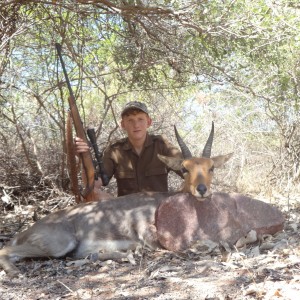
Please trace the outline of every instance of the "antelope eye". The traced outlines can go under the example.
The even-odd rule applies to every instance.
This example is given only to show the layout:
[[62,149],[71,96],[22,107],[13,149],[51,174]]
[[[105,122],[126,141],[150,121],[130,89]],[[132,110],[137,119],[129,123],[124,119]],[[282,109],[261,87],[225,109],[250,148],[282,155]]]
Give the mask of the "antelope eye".
[[186,168],[182,167],[181,171],[183,174],[188,173],[188,170]]
[[214,166],[213,166],[209,169],[210,170],[208,171],[212,173],[214,170]]

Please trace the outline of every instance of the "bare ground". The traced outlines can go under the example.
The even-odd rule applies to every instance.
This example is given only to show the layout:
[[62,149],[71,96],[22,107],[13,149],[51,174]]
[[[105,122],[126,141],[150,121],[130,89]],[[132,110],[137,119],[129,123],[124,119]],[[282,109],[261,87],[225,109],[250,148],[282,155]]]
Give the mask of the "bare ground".
[[[289,299],[300,300],[300,200],[296,195],[293,199],[289,199],[289,207],[287,199],[282,198],[273,203],[285,213],[286,221],[284,231],[272,236],[265,236],[263,241],[248,244],[239,249],[229,248],[226,244],[218,245],[209,241],[197,243],[190,249],[182,253],[174,253],[162,250],[158,251],[151,251],[141,248],[134,253],[130,253],[121,261],[101,261],[90,258],[78,261],[72,261],[67,258],[61,259],[40,259],[24,260],[16,263],[22,274],[17,278],[9,279],[4,271],[0,270],[0,299],[6,300],[33,299],[128,299],[157,299],[161,300],[174,299]],[[27,205],[7,203],[0,201],[0,247],[4,246],[6,242],[13,233],[25,229],[33,220],[59,208],[63,208],[73,204],[71,197],[61,196],[51,200],[43,201],[29,200]]]

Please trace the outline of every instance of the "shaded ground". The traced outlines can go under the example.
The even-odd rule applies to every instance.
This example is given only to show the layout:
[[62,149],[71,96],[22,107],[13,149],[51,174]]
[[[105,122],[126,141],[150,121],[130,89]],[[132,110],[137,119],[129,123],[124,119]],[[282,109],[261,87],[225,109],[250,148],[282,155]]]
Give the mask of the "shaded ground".
[[[291,202],[287,210],[287,199],[278,200],[276,204],[284,213],[286,217],[285,231],[272,236],[265,236],[263,241],[246,245],[241,249],[229,249],[227,245],[218,245],[209,241],[197,243],[189,250],[180,254],[167,251],[149,251],[145,249],[140,249],[135,253],[131,253],[121,261],[94,261],[90,259],[75,261],[64,259],[27,260],[16,263],[23,275],[9,280],[4,271],[0,270],[0,299],[121,299],[223,299],[300,299],[300,214],[299,203],[296,196]],[[63,208],[73,204],[71,199],[65,195],[48,201],[30,202],[25,206],[9,204],[0,201],[0,244],[4,245],[11,234],[27,227],[33,220],[59,208]]]

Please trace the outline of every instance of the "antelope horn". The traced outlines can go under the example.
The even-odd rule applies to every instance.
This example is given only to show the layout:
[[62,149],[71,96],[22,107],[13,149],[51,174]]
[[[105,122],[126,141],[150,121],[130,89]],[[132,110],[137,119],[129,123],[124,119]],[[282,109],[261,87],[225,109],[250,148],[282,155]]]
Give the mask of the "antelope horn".
[[211,150],[213,141],[214,133],[214,122],[212,122],[212,126],[210,134],[204,148],[202,153],[202,157],[209,158],[211,157]]
[[182,139],[179,135],[179,134],[175,125],[174,126],[174,127],[176,138],[182,152],[183,157],[184,159],[191,158],[192,156],[191,152],[190,151]]

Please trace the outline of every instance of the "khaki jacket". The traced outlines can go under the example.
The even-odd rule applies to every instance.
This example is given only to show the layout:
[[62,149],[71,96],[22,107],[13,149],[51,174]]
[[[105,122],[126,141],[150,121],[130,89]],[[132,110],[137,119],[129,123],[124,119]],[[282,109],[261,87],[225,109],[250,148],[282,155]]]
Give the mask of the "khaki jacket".
[[158,159],[157,154],[161,154],[167,156],[178,157],[182,157],[181,152],[160,135],[149,135],[148,133],[144,147],[139,157],[135,151],[127,138],[118,141],[112,144],[104,151],[103,160],[105,173],[110,177],[115,176],[118,188],[118,196],[147,191],[168,192],[168,173],[170,170]]

